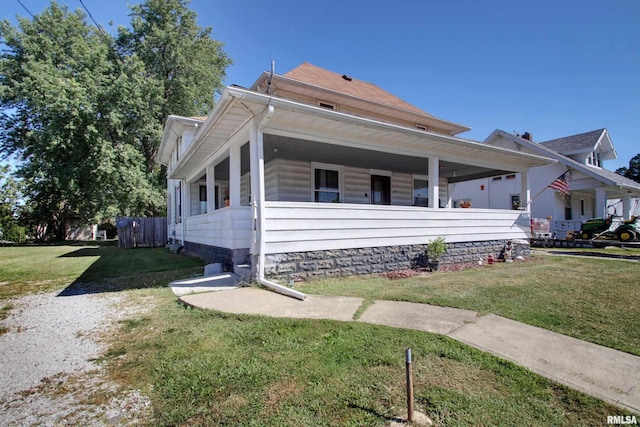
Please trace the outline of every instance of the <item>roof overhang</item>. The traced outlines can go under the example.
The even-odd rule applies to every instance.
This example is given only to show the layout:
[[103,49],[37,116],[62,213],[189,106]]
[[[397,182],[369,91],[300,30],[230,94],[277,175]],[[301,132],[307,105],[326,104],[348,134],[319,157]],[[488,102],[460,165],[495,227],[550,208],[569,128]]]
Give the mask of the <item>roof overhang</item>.
[[169,115],[166,120],[162,138],[156,158],[156,162],[163,165],[168,165],[171,159],[171,154],[175,148],[179,138],[187,127],[195,128],[196,129],[203,124],[205,120],[197,118],[184,117],[175,115]]
[[438,118],[429,114],[419,114],[413,111],[347,94],[290,78],[282,75],[274,74],[272,77],[269,72],[264,72],[252,86],[251,89],[260,92],[260,89],[267,90],[267,82],[281,90],[320,99],[327,101],[349,106],[355,109],[359,109],[395,118],[406,121],[438,128],[446,130],[449,134],[454,135],[471,130],[471,128],[467,126]]
[[[556,162],[547,157],[492,146],[472,140],[414,129],[338,112],[237,87],[227,87],[207,120],[198,130],[191,144],[171,173],[170,178],[183,178],[201,168],[222,145],[254,117],[258,116],[270,106],[274,107],[274,113],[263,131],[277,135],[287,135],[331,144],[425,158],[437,156],[443,161],[460,163],[502,171],[525,171],[529,168]],[[163,153],[169,148],[161,147]]]
[[599,150],[601,154],[601,160],[613,160],[617,159],[617,154],[614,147],[611,139],[607,130],[605,128],[599,139],[594,150]]
[[[635,197],[640,196],[640,184],[608,170],[592,167],[573,160],[573,159],[548,148],[543,145],[521,138],[502,130],[496,129],[485,141],[486,144],[490,144],[498,138],[503,137],[508,139],[530,151],[553,159],[560,163],[564,164],[569,168],[574,169],[595,180],[609,187],[613,192],[617,191],[616,197],[631,194]],[[608,144],[615,153],[612,142],[605,129],[597,144]]]

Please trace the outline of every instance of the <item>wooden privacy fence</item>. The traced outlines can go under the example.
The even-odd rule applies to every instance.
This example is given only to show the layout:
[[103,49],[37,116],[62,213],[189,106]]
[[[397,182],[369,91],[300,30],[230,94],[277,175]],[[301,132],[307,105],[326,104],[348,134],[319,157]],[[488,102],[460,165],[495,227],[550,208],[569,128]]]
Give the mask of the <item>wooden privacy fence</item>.
[[166,217],[118,217],[116,222],[118,234],[118,246],[121,248],[159,247],[165,246],[167,240],[167,221]]

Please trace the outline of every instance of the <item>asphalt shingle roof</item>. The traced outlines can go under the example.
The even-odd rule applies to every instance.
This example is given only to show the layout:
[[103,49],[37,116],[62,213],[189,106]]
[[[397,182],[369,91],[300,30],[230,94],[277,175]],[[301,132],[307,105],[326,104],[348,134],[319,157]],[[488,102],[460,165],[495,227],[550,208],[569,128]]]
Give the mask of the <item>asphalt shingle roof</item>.
[[604,128],[584,133],[560,138],[542,142],[540,144],[561,154],[592,151],[605,130]]
[[359,80],[346,75],[342,75],[316,66],[306,62],[285,74],[286,77],[306,83],[374,102],[406,110],[422,115],[433,117],[432,115],[371,83]]

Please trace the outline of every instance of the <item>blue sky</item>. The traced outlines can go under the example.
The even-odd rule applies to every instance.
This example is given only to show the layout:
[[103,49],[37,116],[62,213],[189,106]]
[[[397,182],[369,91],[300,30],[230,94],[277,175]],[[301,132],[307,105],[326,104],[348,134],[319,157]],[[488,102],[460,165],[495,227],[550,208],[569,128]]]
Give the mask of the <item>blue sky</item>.
[[[640,0],[540,0],[533,2],[506,0],[420,0],[390,1],[212,0],[192,0],[190,7],[197,12],[199,25],[213,27],[213,37],[225,44],[225,50],[235,63],[227,70],[226,84],[251,85],[274,59],[276,72],[282,74],[305,62],[373,83],[436,116],[469,126],[473,129],[460,136],[482,141],[496,128],[511,132],[530,132],[537,142],[603,128],[608,129],[618,154],[618,160],[605,162],[605,168],[612,170],[628,165],[629,159],[640,152]],[[139,2],[131,0],[83,0],[100,24],[128,25],[128,4]],[[28,16],[17,0],[1,0],[0,17],[14,21],[15,15]],[[44,0],[20,0],[32,13],[37,14],[50,3]],[[60,0],[72,9],[81,8],[80,0]]]

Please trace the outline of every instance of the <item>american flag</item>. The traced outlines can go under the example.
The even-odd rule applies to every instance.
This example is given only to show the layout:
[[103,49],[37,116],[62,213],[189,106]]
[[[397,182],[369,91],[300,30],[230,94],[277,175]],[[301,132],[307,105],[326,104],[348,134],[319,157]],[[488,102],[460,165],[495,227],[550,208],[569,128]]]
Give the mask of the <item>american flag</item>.
[[563,194],[567,195],[571,192],[570,191],[569,183],[567,179],[567,175],[568,171],[567,171],[551,183],[549,186],[551,188],[558,191]]

